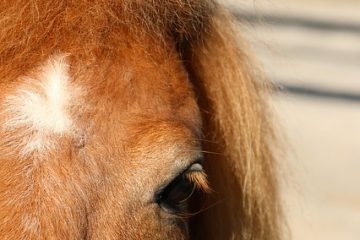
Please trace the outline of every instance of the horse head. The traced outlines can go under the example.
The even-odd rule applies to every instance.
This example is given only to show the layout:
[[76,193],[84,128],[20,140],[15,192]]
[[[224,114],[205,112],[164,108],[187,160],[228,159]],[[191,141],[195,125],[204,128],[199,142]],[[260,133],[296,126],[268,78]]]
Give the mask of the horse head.
[[0,123],[0,239],[188,239],[278,239],[278,204],[271,143],[273,136],[265,102],[267,86],[256,78],[256,73],[247,53],[248,49],[239,36],[230,15],[219,5],[210,0],[198,1],[179,0],[169,1],[120,1],[14,0],[0,3]]

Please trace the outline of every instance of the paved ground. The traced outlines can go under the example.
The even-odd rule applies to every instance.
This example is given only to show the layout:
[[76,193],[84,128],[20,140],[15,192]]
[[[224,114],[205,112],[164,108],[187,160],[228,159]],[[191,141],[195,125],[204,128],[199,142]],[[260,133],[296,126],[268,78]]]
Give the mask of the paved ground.
[[360,1],[356,0],[286,0],[257,1],[251,0],[224,0],[235,12],[248,20],[251,25],[243,29],[253,42],[255,52],[262,62],[265,70],[272,81],[283,86],[284,91],[274,97],[274,107],[277,111],[280,124],[286,136],[286,146],[288,150],[283,160],[284,165],[283,169],[286,177],[282,189],[285,207],[293,240],[360,240]]

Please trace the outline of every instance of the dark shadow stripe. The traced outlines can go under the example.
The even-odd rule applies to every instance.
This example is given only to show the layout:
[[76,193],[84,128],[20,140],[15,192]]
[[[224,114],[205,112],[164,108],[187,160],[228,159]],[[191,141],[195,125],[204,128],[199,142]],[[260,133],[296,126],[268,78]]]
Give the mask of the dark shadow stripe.
[[277,88],[279,92],[284,92],[287,94],[299,95],[304,97],[308,97],[326,99],[343,101],[360,103],[360,94],[356,94],[347,92],[343,92],[326,90],[310,87],[285,84],[277,84]]
[[247,22],[253,24],[258,24],[262,22],[274,25],[294,27],[300,27],[313,29],[325,31],[340,31],[353,33],[360,34],[360,24],[352,23],[344,23],[333,21],[327,21],[316,19],[311,19],[302,17],[294,16],[281,16],[263,13],[257,15],[244,11],[236,10],[238,11],[231,11],[238,21],[243,22]]

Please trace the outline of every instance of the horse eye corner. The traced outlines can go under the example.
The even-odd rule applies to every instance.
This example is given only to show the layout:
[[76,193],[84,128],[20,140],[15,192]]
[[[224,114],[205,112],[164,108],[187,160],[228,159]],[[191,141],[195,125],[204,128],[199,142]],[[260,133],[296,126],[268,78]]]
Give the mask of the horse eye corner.
[[200,191],[205,193],[209,193],[211,191],[207,180],[207,177],[203,170],[202,165],[198,163],[194,163],[188,168],[180,174],[164,188],[157,193],[155,197],[156,203],[164,210],[171,213],[182,213],[186,211],[189,204],[190,200],[196,191]]

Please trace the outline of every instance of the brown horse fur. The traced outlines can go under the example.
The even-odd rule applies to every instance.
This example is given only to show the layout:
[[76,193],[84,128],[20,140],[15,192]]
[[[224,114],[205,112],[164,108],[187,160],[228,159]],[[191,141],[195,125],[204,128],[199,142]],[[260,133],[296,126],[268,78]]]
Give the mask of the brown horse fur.
[[[185,239],[187,235],[182,219],[160,209],[152,199],[156,190],[204,152],[205,166],[212,190],[211,194],[194,199],[193,206],[200,206],[199,213],[189,220],[190,239],[280,239],[279,207],[272,149],[273,135],[265,101],[266,86],[255,78],[256,74],[247,54],[248,47],[242,43],[228,14],[217,4],[209,0],[56,0],[14,0],[0,2],[0,239]],[[198,184],[206,184],[202,176],[191,180]]]

